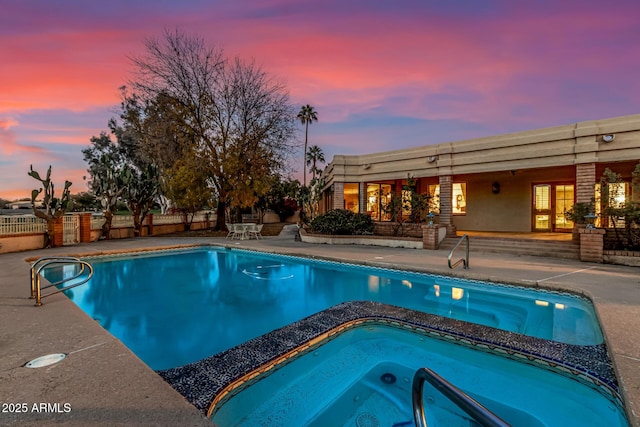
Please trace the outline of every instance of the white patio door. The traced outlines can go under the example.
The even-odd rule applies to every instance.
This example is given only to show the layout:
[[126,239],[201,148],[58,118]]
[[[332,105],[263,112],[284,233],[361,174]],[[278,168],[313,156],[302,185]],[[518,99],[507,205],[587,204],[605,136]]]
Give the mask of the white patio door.
[[551,197],[551,184],[539,184],[533,186],[533,231],[543,232],[552,230],[552,220]]

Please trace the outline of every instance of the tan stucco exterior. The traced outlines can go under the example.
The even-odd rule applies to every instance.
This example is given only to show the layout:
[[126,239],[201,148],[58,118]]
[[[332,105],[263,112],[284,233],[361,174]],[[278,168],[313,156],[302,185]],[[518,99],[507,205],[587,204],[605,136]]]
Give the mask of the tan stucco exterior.
[[[363,155],[336,155],[324,171],[326,182],[323,210],[344,207],[343,183],[360,183],[361,192],[367,183],[396,182],[396,187],[409,175],[422,181],[422,187],[448,181],[466,183],[467,211],[463,216],[454,214],[451,221],[456,228],[463,230],[506,231],[532,231],[533,185],[546,183],[571,185],[575,187],[576,201],[588,201],[593,195],[594,185],[606,166],[628,177],[640,158],[640,114],[633,115],[501,135]],[[493,183],[499,183],[500,193],[491,192]],[[359,212],[365,212],[362,192]],[[613,141],[606,141],[603,135],[613,135]],[[441,207],[445,202],[441,196]]]

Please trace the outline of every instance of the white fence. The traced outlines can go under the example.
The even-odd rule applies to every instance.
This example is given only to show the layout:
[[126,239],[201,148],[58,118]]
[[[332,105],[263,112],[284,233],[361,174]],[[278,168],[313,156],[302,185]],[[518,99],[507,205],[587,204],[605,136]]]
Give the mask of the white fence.
[[183,218],[182,215],[177,214],[167,215],[158,215],[154,214],[153,219],[153,224],[155,225],[166,224],[179,224],[183,222]]
[[63,245],[70,245],[74,244],[79,243],[80,239],[80,217],[77,215],[63,215]]
[[45,233],[47,228],[46,221],[33,215],[29,214],[30,215],[20,215],[0,216],[0,236],[27,234]]
[[122,228],[133,227],[134,225],[133,216],[129,215],[115,215],[112,217],[111,226],[113,228]]
[[[31,214],[23,215],[4,215],[0,216],[0,236],[7,236],[45,233],[47,229],[46,221]],[[65,244],[70,244],[77,243],[80,239],[79,235],[80,229],[79,215],[75,214],[65,214],[63,220],[64,240]],[[167,215],[153,214],[153,223],[158,225],[173,224],[179,224],[183,223],[183,219],[182,215]],[[112,228],[125,228],[134,226],[133,217],[130,215],[116,215],[112,217]],[[91,219],[91,230],[100,230],[105,221],[103,216],[94,214]],[[215,221],[215,214],[211,214],[204,212],[195,214],[193,222],[204,222],[209,217],[210,221]],[[144,225],[148,225],[148,217],[145,217]]]
[[100,230],[104,224],[106,219],[102,216],[100,216],[92,215],[91,222],[91,229],[94,230]]

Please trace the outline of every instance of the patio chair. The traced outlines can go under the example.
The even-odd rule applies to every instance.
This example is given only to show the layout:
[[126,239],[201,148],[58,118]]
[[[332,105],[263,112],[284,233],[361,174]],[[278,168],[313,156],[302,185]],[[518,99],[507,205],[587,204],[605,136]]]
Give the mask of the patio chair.
[[257,239],[263,239],[263,236],[261,235],[261,231],[263,227],[263,224],[258,224],[249,228],[247,231],[249,238],[255,237]]
[[230,237],[231,237],[232,241],[235,236],[235,228],[233,224],[227,223],[226,222],[226,227],[228,231],[228,233],[225,239],[227,239]]
[[241,223],[235,223],[237,224],[232,224],[233,230],[234,228],[234,233],[232,237],[232,239],[245,240],[248,236],[247,231],[250,225]]

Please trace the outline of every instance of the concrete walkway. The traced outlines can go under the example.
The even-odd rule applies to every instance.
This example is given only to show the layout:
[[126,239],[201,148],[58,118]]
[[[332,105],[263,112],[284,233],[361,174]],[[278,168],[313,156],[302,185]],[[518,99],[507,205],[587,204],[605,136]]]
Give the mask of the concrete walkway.
[[[151,237],[100,242],[52,249],[0,255],[0,404],[0,425],[146,426],[150,425],[211,426],[210,422],[123,345],[60,293],[46,299],[43,307],[36,308],[29,298],[29,264],[24,260],[51,255],[82,255],[197,244],[210,244],[353,262],[385,267],[394,267],[485,280],[575,291],[590,297],[595,305],[626,403],[628,416],[633,427],[640,427],[640,268],[586,263],[569,260],[471,252],[470,270],[448,270],[446,250],[432,251],[364,246],[333,246],[308,244],[294,241],[295,228],[286,227],[281,235],[260,240],[231,241],[219,238]],[[60,363],[39,369],[29,369],[22,366],[30,360],[50,353],[67,353],[67,358]]]

